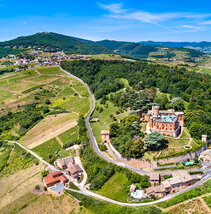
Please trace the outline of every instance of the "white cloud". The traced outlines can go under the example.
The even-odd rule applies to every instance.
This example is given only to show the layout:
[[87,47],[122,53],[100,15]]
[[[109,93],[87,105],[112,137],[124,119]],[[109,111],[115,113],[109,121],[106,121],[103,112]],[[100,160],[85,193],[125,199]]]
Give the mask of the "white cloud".
[[206,21],[202,22],[199,24],[206,25],[211,25],[211,20]]
[[[183,13],[179,12],[157,13],[152,13],[145,11],[129,9],[124,9],[122,3],[105,5],[105,4],[98,3],[98,4],[101,8],[110,12],[110,13],[109,17],[118,19],[131,20],[137,21],[145,23],[149,23],[161,26],[162,23],[170,21],[172,21],[167,24],[170,25],[174,25],[173,21],[182,23],[179,25],[184,25],[181,27],[197,30],[201,29],[200,28],[199,26],[189,25],[190,21],[194,22],[194,24],[198,25],[200,21],[201,22],[206,18],[211,17],[211,14]],[[211,24],[209,21],[208,22],[204,22],[204,24]]]
[[123,4],[121,3],[117,3],[105,5],[106,4],[97,3],[99,6],[100,7],[103,9],[108,10],[109,12],[117,14],[122,13],[126,11],[127,10],[123,9]]
[[186,25],[182,25],[181,27],[189,29],[198,30],[202,28],[200,26]]

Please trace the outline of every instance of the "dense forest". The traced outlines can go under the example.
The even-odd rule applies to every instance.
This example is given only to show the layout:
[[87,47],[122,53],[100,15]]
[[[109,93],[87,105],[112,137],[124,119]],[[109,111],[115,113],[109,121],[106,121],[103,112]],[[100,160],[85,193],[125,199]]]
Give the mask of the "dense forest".
[[[159,47],[159,45],[144,44],[131,42],[122,42],[111,40],[103,40],[96,42],[96,43],[105,47],[112,50],[117,53],[128,56],[141,59],[143,58],[147,58],[151,52],[159,52],[159,50],[163,47]],[[187,54],[188,57],[199,57],[205,54],[195,49],[191,49],[180,47],[168,47],[168,51],[164,54],[160,55],[162,57],[160,58],[166,57],[168,58],[172,58],[176,56],[173,51],[181,51]]]
[[[176,110],[185,110],[185,123],[193,137],[200,139],[202,134],[207,134],[210,139],[211,128],[210,97],[210,76],[186,70],[185,68],[171,67],[139,61],[134,62],[118,61],[94,60],[85,61],[81,60],[80,61],[66,62],[62,63],[63,68],[82,79],[89,85],[91,89],[94,93],[97,100],[101,98],[105,99],[107,95],[124,87],[124,85],[121,78],[127,79],[131,89],[127,89],[115,99],[116,94],[113,97],[113,102],[122,107],[130,107],[134,110],[141,109],[145,112],[154,102],[160,104],[162,109],[174,108]],[[162,94],[158,97],[156,92],[158,89]],[[167,94],[170,94],[170,100],[168,99]]]

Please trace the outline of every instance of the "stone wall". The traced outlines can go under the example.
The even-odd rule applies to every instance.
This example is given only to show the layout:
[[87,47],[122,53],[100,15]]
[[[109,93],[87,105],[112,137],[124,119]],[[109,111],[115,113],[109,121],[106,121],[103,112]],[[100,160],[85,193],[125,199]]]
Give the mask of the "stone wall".
[[204,151],[205,149],[206,151],[206,144],[202,146],[202,147],[195,151],[188,153],[184,155],[182,155],[175,157],[168,158],[162,159],[160,159],[156,162],[160,164],[173,163],[186,161],[188,159],[193,159],[200,155],[200,153]]
[[110,147],[116,156],[124,163],[139,169],[147,168],[146,169],[157,167],[157,163],[162,164],[171,163],[182,162],[187,160],[188,159],[193,159],[200,155],[200,153],[206,150],[206,144],[197,150],[193,152],[188,153],[184,155],[182,155],[175,157],[168,158],[157,160],[159,161],[148,161],[144,159],[140,159],[128,158],[123,157],[113,146],[110,142]]

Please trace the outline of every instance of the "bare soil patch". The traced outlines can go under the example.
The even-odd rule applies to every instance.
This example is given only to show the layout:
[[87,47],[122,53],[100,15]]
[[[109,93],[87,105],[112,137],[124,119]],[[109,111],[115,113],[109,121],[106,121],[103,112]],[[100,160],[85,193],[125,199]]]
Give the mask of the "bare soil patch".
[[53,138],[67,130],[76,126],[77,125],[77,121],[78,115],[77,115],[73,113],[62,113],[64,114],[54,115],[50,115],[45,118],[34,127],[28,132],[26,134],[21,140],[24,145],[31,149]]

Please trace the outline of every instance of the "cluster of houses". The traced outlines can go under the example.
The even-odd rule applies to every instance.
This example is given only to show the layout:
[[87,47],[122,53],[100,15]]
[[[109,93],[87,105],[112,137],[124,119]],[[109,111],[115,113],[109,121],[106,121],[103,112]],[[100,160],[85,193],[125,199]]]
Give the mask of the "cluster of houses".
[[182,190],[194,184],[198,181],[200,180],[201,176],[199,175],[190,175],[188,171],[183,170],[179,170],[171,173],[172,177],[167,179],[163,181],[161,181],[161,177],[159,173],[152,173],[150,176],[150,181],[152,186],[146,189],[146,195],[147,197],[151,197],[153,194],[156,198],[160,198],[165,196]]
[[[46,51],[44,56],[42,51],[34,51],[36,50],[29,52],[29,55],[36,57],[33,60],[25,58],[19,58],[18,56],[14,55],[8,55],[8,58],[16,60],[14,63],[14,65],[20,65],[18,66],[24,65],[36,63],[41,63],[37,66],[54,66],[59,65],[62,61],[67,60],[87,59],[91,58],[90,57],[82,55],[73,55],[69,56],[67,55],[62,51],[58,51],[54,53],[47,52]],[[44,57],[47,56],[49,57]]]
[[72,157],[67,157],[65,158],[59,159],[54,162],[54,164],[57,168],[58,167],[63,170],[67,171],[69,175],[73,177],[75,180],[75,178],[77,179],[81,177],[83,171],[79,165],[75,163],[75,159]]
[[50,172],[47,176],[43,177],[43,182],[45,187],[46,186],[49,192],[53,194],[58,196],[63,194],[64,192],[65,187],[68,187],[70,178],[71,179],[77,179],[81,177],[83,172],[83,171],[77,163],[76,165],[74,158],[72,157],[66,157],[68,158],[64,158],[56,160],[54,163],[55,166],[61,169],[55,172]]

